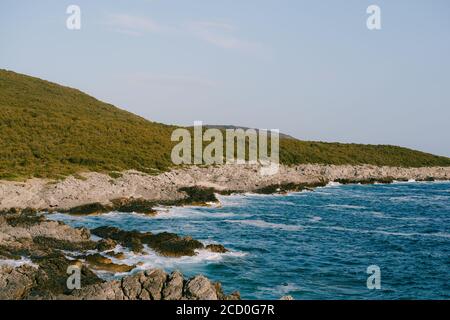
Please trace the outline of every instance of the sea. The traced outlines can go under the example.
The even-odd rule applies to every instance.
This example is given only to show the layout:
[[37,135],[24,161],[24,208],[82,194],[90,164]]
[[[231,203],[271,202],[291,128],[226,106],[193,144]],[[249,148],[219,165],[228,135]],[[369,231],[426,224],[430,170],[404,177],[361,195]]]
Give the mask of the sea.
[[[190,236],[206,244],[221,243],[230,251],[222,254],[200,249],[193,257],[170,258],[160,256],[147,247],[144,254],[135,254],[124,248],[117,246],[116,251],[125,251],[125,259],[114,262],[140,265],[131,272],[157,267],[167,271],[178,270],[188,277],[198,274],[203,274],[212,280],[221,282],[225,292],[239,291],[243,299],[277,299],[287,295],[297,299],[450,299],[450,182],[417,182],[411,181],[388,184],[360,185],[342,185],[335,183],[309,191],[277,195],[244,194],[225,196],[219,196],[220,204],[207,207],[161,207],[156,217],[132,213],[112,212],[95,216],[74,216],[58,213],[49,215],[50,219],[63,221],[72,226],[92,228],[108,225],[128,230],[157,233],[165,231]],[[122,277],[126,274],[102,274],[105,279]]]

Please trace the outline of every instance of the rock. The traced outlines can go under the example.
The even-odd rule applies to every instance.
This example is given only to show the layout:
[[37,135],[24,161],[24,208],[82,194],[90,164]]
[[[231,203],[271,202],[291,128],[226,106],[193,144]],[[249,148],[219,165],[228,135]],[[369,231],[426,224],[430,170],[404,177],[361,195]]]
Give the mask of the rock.
[[86,256],[86,261],[91,264],[111,264],[112,262],[112,260],[97,253],[95,254],[93,254]]
[[112,210],[112,207],[98,202],[94,202],[96,203],[89,203],[74,207],[68,210],[59,210],[70,214],[77,215],[96,215],[104,213],[106,213]]
[[[283,192],[283,186],[308,185],[325,181],[333,181],[337,179],[351,179],[355,180],[392,178],[396,180],[401,179],[414,179],[418,181],[422,179],[450,180],[450,167],[433,167],[411,168],[364,165],[331,165],[305,164],[293,166],[280,165],[278,172],[274,175],[266,176],[256,174],[262,167],[258,165],[238,165],[226,164],[218,166],[191,166],[176,169],[156,175],[146,174],[133,170],[121,172],[122,176],[119,183],[110,184],[111,178],[108,174],[91,172],[83,174],[84,180],[76,179],[72,177],[50,183],[44,179],[31,179],[22,183],[7,181],[0,182],[0,191],[2,195],[0,202],[0,211],[9,212],[14,209],[16,213],[32,208],[59,211],[72,209],[72,213],[98,213],[110,211],[114,206],[111,202],[115,199],[137,199],[160,205],[174,204],[184,204],[195,202],[207,202],[214,201],[214,191],[219,190],[224,191],[245,192],[252,191],[269,186],[276,185]],[[209,189],[196,190],[195,186],[207,186],[214,185],[214,190]],[[194,188],[179,190],[184,187]]]
[[104,251],[111,250],[115,248],[117,244],[114,240],[108,238],[106,239],[101,239],[97,244],[97,250],[100,251]]
[[159,269],[155,269],[153,270],[149,270],[145,271],[145,275],[146,277],[143,282],[142,285],[143,289],[147,291],[150,295],[151,299],[156,300],[161,300],[162,296],[161,294],[162,290],[167,278],[167,275],[163,270]]
[[292,296],[288,295],[281,297],[280,300],[294,300],[294,298]]
[[124,212],[128,212],[128,213],[132,212],[144,214],[149,215],[154,215],[158,212],[152,208],[156,205],[155,201],[150,201],[140,198],[141,199],[136,199],[132,198],[120,198],[111,200],[113,207],[113,211]]
[[22,266],[15,268],[11,266],[0,266],[0,300],[14,300],[23,299],[27,297],[31,290],[36,284],[36,279],[37,269],[31,266],[27,265],[22,265]]
[[78,241],[76,242],[67,240],[63,240],[51,237],[37,236],[33,238],[34,244],[38,245],[41,249],[49,248],[62,250],[69,251],[82,251],[91,250],[95,249],[96,245],[95,241]]
[[162,292],[163,299],[166,300],[180,300],[182,296],[183,292],[183,286],[184,282],[183,275],[179,272],[177,271],[173,271],[175,272],[172,272],[168,279]]
[[[240,297],[235,294],[224,296],[219,283],[213,283],[203,276],[194,277],[186,283],[181,273],[175,272],[168,277],[164,270],[154,269],[136,273],[122,278],[122,280],[105,281],[99,278],[91,269],[112,272],[130,272],[135,266],[114,263],[110,257],[120,258],[125,254],[112,251],[105,252],[109,257],[98,253],[88,254],[91,249],[108,249],[116,246],[116,241],[134,248],[141,248],[146,244],[163,254],[174,256],[186,254],[195,254],[194,249],[204,247],[201,243],[189,237],[183,237],[170,233],[155,234],[123,231],[116,228],[104,227],[95,230],[105,239],[98,242],[91,241],[89,230],[82,228],[78,229],[68,226],[61,222],[49,221],[42,217],[30,212],[23,213],[19,211],[0,214],[0,258],[18,260],[24,257],[30,259],[34,265],[10,266],[0,266],[0,299],[106,299],[131,300],[188,299],[230,299]],[[71,290],[67,288],[68,268],[75,265],[81,268],[81,290]],[[222,250],[218,244],[215,250]],[[85,259],[85,264],[79,259]]]
[[114,251],[109,251],[105,252],[105,254],[114,258],[117,259],[121,260],[125,258],[125,254],[122,252],[117,252],[117,253]]
[[119,273],[128,272],[132,270],[137,266],[133,265],[131,266],[124,264],[114,264],[111,259],[103,256],[97,253],[90,255],[86,256],[86,261],[92,269],[97,270],[101,270],[110,272]]
[[229,251],[222,245],[218,244],[217,244],[210,244],[204,247],[212,252],[221,253],[225,253]]
[[241,300],[241,297],[239,292],[237,291],[232,292],[231,294],[224,297],[224,300]]
[[202,243],[189,237],[181,237],[173,233],[164,232],[158,234],[154,234],[147,232],[142,233],[134,230],[132,231],[125,231],[115,227],[103,226],[90,231],[95,235],[105,238],[109,238],[118,242],[122,245],[129,248],[136,253],[141,253],[145,244],[160,254],[166,256],[176,257],[185,256],[192,256],[196,254],[194,250],[204,248]]
[[56,298],[58,299],[65,300],[69,299],[86,300],[122,300],[126,299],[122,287],[122,282],[118,280],[114,280],[112,281],[106,282],[83,287],[79,290],[75,290],[71,295],[61,295]]
[[215,286],[205,277],[203,275],[199,275],[192,278],[187,282],[184,290],[186,298],[190,300],[218,300],[218,298]]
[[133,300],[141,299],[148,300],[149,300],[149,298],[148,294],[146,294],[142,295],[143,288],[142,287],[142,282],[144,278],[145,277],[144,272],[139,272],[139,273],[129,276],[123,278],[122,281],[122,287],[123,293],[126,299]]
[[[45,256],[33,258],[33,262],[39,266],[37,275],[36,276],[36,286],[33,287],[30,293],[31,296],[53,297],[55,295],[62,294],[70,292],[67,286],[67,280],[68,276],[67,271],[69,266],[75,265],[79,266],[81,262],[67,259],[60,251],[54,251]],[[87,286],[93,284],[101,283],[103,281],[97,277],[94,272],[89,269],[85,266],[81,264],[81,282],[83,286]]]

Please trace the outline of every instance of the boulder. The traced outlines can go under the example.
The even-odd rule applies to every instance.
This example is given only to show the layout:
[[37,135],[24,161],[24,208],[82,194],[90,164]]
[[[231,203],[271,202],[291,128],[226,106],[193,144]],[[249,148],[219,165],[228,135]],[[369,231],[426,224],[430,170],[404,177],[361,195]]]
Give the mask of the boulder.
[[161,293],[167,278],[167,274],[163,270],[159,269],[149,270],[145,271],[145,277],[142,283],[143,289],[149,293],[151,299],[156,300],[161,300],[162,297]]
[[221,253],[225,253],[229,251],[222,245],[218,244],[210,244],[205,247],[206,249],[211,251],[212,252]]
[[218,300],[218,296],[214,284],[208,279],[202,275],[199,275],[192,278],[186,283],[185,289],[185,295],[187,299],[192,300]]
[[172,272],[168,279],[162,292],[163,298],[165,300],[179,300],[182,298],[184,281],[183,276],[180,272],[176,271]]
[[0,267],[0,300],[15,300],[22,299],[26,298],[31,291],[32,287],[36,285],[37,268],[28,265],[24,265],[17,267],[9,266],[5,265]]
[[101,240],[97,242],[97,247],[96,247],[98,251],[104,251],[111,250],[115,248],[117,244],[114,240],[108,238],[106,239],[101,239]]

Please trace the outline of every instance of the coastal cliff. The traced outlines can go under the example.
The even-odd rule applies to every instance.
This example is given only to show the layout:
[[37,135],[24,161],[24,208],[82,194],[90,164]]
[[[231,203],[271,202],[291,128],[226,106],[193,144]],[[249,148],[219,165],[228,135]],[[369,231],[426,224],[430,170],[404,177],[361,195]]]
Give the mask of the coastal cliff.
[[31,179],[24,182],[0,181],[0,210],[21,209],[30,208],[41,211],[50,211],[67,210],[79,206],[91,204],[109,205],[114,199],[141,199],[150,201],[150,205],[165,204],[190,204],[181,200],[188,198],[188,194],[182,188],[193,187],[208,189],[226,194],[236,192],[256,192],[272,186],[280,186],[292,184],[292,190],[287,186],[286,191],[298,191],[294,185],[313,186],[335,181],[344,183],[391,182],[395,180],[407,181],[412,179],[417,181],[434,180],[450,180],[450,167],[426,167],[418,168],[384,167],[369,165],[312,165],[280,166],[278,173],[270,176],[261,176],[257,165],[229,165],[204,167],[192,166],[167,172],[157,175],[150,175],[132,170],[122,172],[118,177],[114,178],[106,174],[90,172],[69,177],[61,181],[57,181],[45,179]]

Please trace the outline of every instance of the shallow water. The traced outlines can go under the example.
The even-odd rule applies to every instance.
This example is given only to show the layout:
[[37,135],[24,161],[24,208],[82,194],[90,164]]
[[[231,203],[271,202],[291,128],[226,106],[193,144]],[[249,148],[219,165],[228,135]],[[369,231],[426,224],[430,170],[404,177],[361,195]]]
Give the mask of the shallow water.
[[[389,185],[349,185],[318,188],[313,192],[294,193],[287,195],[241,195],[220,197],[221,207],[190,207],[163,209],[156,218],[135,214],[111,213],[100,216],[77,217],[60,214],[50,215],[52,219],[63,220],[71,225],[92,228],[104,225],[116,226],[124,229],[157,232],[168,231],[183,235],[190,235],[206,243],[220,243],[232,251],[226,254],[219,254],[201,250],[196,257],[185,257],[180,259],[160,257],[150,250],[143,256],[127,253],[126,263],[145,262],[140,268],[163,267],[168,271],[178,269],[188,276],[201,273],[216,281],[221,281],[226,292],[238,289],[244,299],[276,299],[288,294],[297,299],[450,299],[450,182],[437,182],[433,183],[396,183]],[[378,265],[381,270],[381,290],[369,290],[366,285],[368,275],[366,271],[369,265]]]

